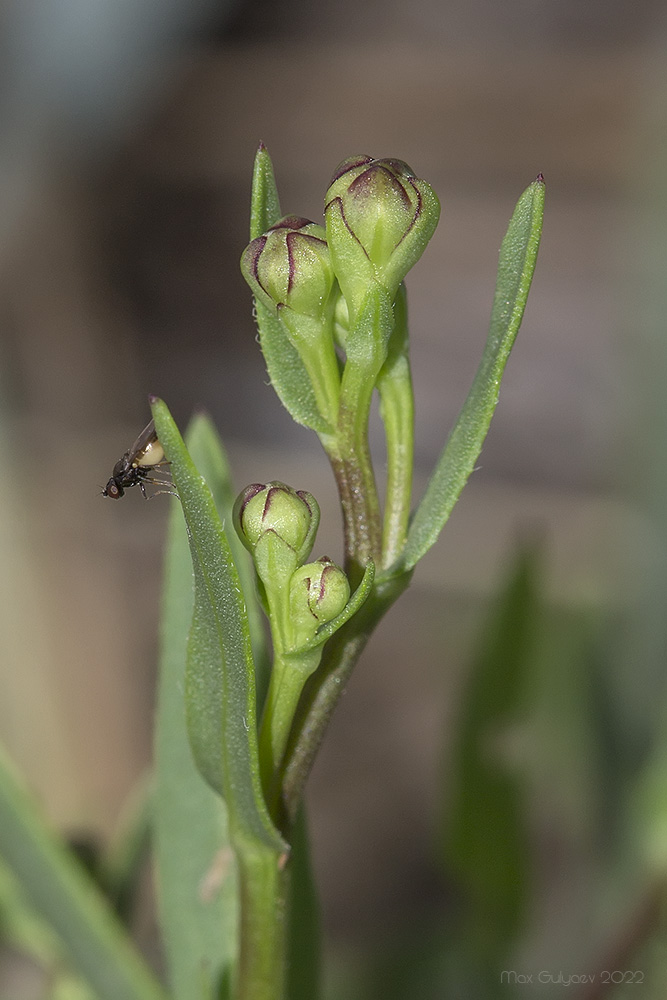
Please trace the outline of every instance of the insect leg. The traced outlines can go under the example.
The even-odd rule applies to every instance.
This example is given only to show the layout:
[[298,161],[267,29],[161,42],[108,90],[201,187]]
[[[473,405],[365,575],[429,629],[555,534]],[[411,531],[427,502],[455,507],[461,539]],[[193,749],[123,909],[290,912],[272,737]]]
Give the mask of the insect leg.
[[172,495],[180,499],[180,498],[177,492],[173,490],[159,490],[152,494],[147,495],[144,488],[144,483],[148,483],[152,485],[165,486],[172,484],[163,480],[146,477],[144,477],[141,482],[142,490],[146,499],[151,499],[156,496],[161,495]]

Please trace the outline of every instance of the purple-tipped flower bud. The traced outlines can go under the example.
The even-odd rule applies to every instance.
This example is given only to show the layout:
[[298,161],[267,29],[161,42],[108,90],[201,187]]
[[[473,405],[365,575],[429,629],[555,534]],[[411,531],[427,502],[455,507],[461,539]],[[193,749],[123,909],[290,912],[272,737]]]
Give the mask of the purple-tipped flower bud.
[[419,179],[405,162],[395,159],[376,159],[363,155],[345,159],[335,171],[325,199],[326,232],[335,272],[352,313],[356,315],[366,295],[369,283],[376,280],[385,288],[393,300],[401,281],[419,258],[435,230],[440,214],[440,204],[432,188],[424,181]]
[[241,258],[241,270],[256,297],[272,310],[279,306],[287,306],[296,313],[317,318],[323,313],[334,282],[334,274],[324,228],[306,219],[294,216],[286,216],[248,245]]
[[309,492],[296,491],[281,482],[271,482],[265,485],[253,484],[245,488],[235,502],[233,516],[236,529],[244,545],[253,553],[260,540],[268,533],[278,536],[295,554],[297,566],[307,557],[312,547],[319,523],[320,511],[316,500]]
[[313,636],[319,626],[330,621],[343,611],[350,597],[350,585],[343,570],[325,556],[315,562],[304,565],[295,571],[290,582],[290,618],[296,633],[296,642],[301,645]]

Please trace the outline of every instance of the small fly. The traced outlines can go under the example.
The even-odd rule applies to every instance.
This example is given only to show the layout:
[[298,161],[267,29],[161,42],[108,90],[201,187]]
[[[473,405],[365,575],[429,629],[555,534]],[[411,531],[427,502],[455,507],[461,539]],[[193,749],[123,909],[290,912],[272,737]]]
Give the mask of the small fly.
[[[141,433],[130,449],[128,449],[114,466],[112,475],[101,494],[114,499],[120,499],[128,488],[139,485],[144,499],[149,499],[145,487],[146,483],[161,486],[172,485],[169,481],[153,477],[154,471],[169,464],[164,455],[164,451],[158,439],[153,419]],[[151,496],[156,496],[162,493],[178,495],[171,490],[161,490]]]

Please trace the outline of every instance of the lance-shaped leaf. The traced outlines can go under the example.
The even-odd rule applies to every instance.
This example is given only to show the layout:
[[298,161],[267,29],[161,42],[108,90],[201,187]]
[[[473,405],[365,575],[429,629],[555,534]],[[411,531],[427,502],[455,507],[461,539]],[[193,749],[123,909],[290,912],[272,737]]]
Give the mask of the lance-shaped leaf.
[[[174,504],[170,514],[165,563],[155,755],[155,840],[157,895],[167,971],[174,1000],[213,1000],[219,982],[228,974],[235,956],[237,931],[236,882],[225,803],[204,779],[195,765],[188,739],[185,714],[185,685],[186,653],[194,600],[192,563],[186,528],[179,504]],[[210,485],[220,516],[229,511],[233,497],[226,466],[215,432],[207,417],[194,418],[185,438],[194,461]]]
[[[260,344],[272,386],[283,404],[295,421],[320,433],[330,433],[331,429],[319,410],[314,391],[305,367],[298,353],[289,340],[285,331],[277,316],[262,303],[255,300],[255,315],[259,333]],[[255,239],[267,231],[281,216],[280,205],[271,160],[268,152],[262,142],[259,147],[254,163],[251,205],[250,240]]]
[[265,618],[260,606],[256,589],[254,568],[251,557],[243,545],[233,525],[232,514],[237,492],[233,484],[227,456],[214,424],[205,414],[194,417],[186,438],[188,448],[197,468],[204,477],[212,492],[231,549],[233,560],[238,572],[246,606],[254,662],[258,710],[262,705],[268,684],[270,668],[270,653],[265,625]]
[[254,671],[246,609],[238,575],[224,529],[209,488],[198,472],[164,402],[152,396],[151,403],[158,437],[171,464],[172,478],[182,505],[188,532],[195,579],[193,620],[189,638],[186,683],[186,709],[189,737],[197,766],[210,785],[224,797],[227,805],[232,839],[254,842],[281,852],[285,846],[269,817],[261,791],[258,760]]
[[539,551],[534,542],[521,543],[510,574],[482,630],[483,639],[473,662],[451,754],[450,792],[444,809],[440,840],[441,856],[446,872],[460,888],[463,902],[457,929],[460,938],[455,942],[460,955],[468,949],[474,956],[474,973],[488,988],[497,981],[497,969],[527,918],[531,878],[527,786],[513,746],[526,723],[531,676],[539,650],[542,621]]
[[436,541],[477,461],[497,403],[502,375],[521,323],[534,271],[542,229],[545,189],[543,178],[540,174],[519,199],[501,247],[497,281],[488,338],[482,359],[469,393],[412,521],[403,553],[398,562],[398,569],[411,569]]
[[264,143],[260,142],[254,162],[251,201],[250,226],[250,240],[255,239],[268,230],[282,216],[272,162]]

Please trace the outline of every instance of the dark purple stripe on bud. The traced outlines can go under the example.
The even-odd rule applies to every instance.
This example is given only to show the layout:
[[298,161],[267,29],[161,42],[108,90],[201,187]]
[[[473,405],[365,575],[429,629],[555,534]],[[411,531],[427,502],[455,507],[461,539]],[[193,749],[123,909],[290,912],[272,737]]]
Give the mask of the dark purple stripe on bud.
[[401,243],[406,238],[421,216],[423,203],[421,192],[417,187],[410,182],[414,192],[417,203],[414,212],[412,220],[395,246],[398,247]]
[[258,272],[258,261],[266,244],[267,236],[260,236],[251,242],[247,248],[249,269],[250,273],[259,281]]
[[313,221],[303,217],[293,216],[286,216],[270,227],[269,231],[284,229],[300,230],[310,225],[314,225]]
[[359,167],[373,162],[372,156],[360,154],[360,155],[347,158],[340,163],[336,169],[329,183],[329,186],[346,173]]
[[390,169],[393,173],[398,174],[402,177],[408,179],[416,179],[416,174],[412,169],[405,161],[394,158],[383,158],[374,161],[378,166],[382,166]]
[[382,174],[387,177],[394,192],[404,203],[409,211],[411,207],[411,203],[404,186],[398,180],[394,172],[378,162],[376,162],[352,181],[348,190],[354,196],[369,194],[374,192],[376,188],[377,175]]
[[282,494],[284,491],[282,486],[274,486],[269,488],[266,495],[262,518],[264,521],[269,515],[272,504],[277,494]]
[[313,499],[311,494],[306,491],[296,491],[296,495],[301,499],[308,509],[312,517],[313,514],[313,508],[310,500]]
[[324,566],[320,579],[319,591],[318,596],[318,601],[321,601],[324,595],[328,580],[332,575],[336,576],[340,570],[325,556],[319,560],[324,563],[326,559],[328,564]]
[[361,243],[361,242],[350,226],[345,214],[343,201],[341,197],[337,196],[325,204],[325,215],[332,205],[337,204],[339,209],[342,222],[350,235],[356,242],[364,252],[367,258],[368,254],[365,247]]

